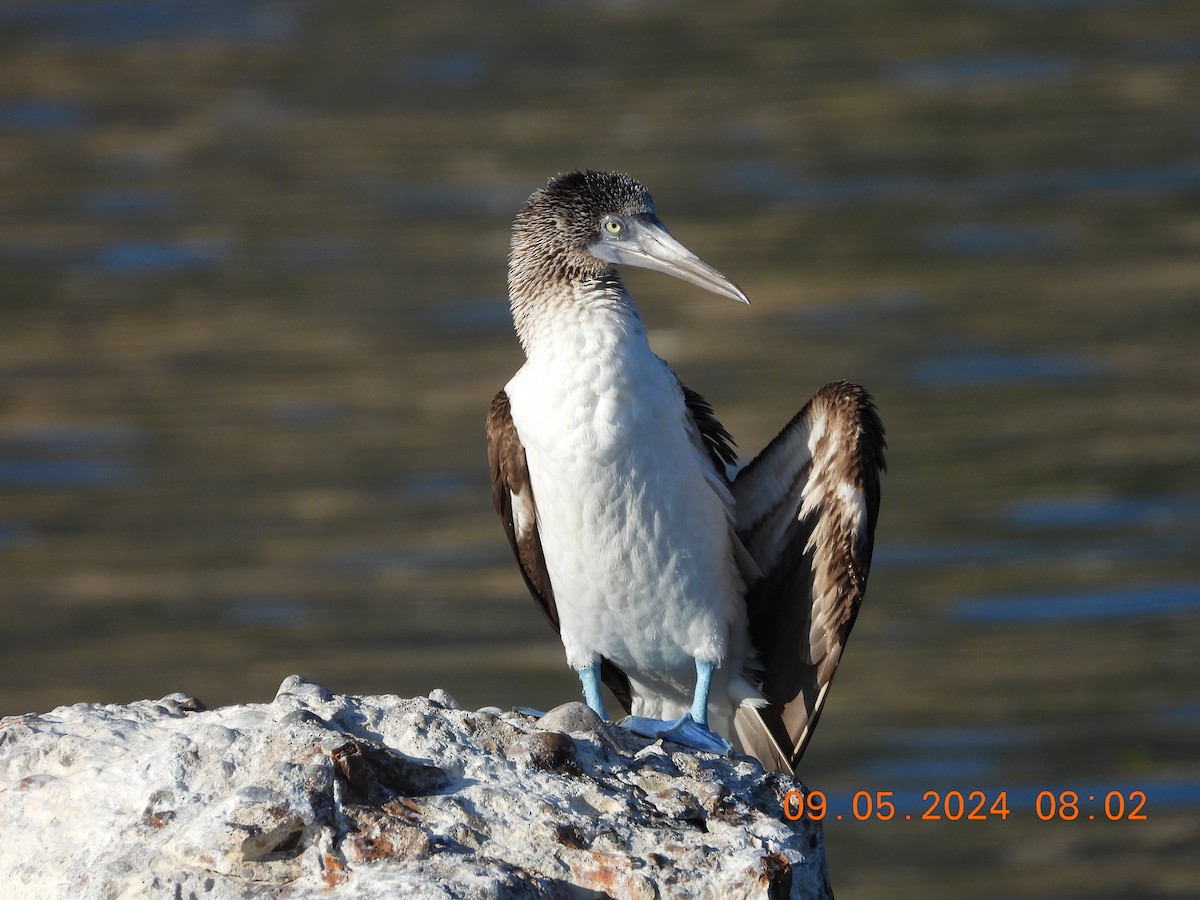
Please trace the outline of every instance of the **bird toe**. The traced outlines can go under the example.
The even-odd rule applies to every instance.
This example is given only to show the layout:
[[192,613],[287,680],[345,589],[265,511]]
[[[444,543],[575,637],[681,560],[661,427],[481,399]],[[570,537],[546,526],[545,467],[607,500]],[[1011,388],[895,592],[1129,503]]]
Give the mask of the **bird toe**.
[[620,724],[627,729],[641,736],[649,738],[663,738],[690,748],[719,755],[727,755],[733,751],[733,745],[727,740],[714,732],[705,725],[697,723],[689,713],[673,721],[634,716],[626,717]]

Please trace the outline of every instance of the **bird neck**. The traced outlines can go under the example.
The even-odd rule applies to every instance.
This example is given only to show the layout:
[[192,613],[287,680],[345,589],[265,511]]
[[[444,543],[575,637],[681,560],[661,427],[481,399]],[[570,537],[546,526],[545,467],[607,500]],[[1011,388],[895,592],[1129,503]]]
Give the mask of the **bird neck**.
[[612,271],[589,277],[531,283],[523,281],[510,270],[510,305],[517,334],[527,357],[531,359],[548,354],[572,353],[589,356],[610,351],[632,339],[636,342],[645,342],[645,332],[639,314],[619,277]]

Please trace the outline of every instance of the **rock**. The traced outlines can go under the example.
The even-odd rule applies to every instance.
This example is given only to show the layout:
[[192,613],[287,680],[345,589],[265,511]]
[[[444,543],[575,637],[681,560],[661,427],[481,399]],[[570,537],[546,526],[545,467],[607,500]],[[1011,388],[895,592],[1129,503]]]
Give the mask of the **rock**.
[[574,741],[567,735],[557,732],[542,731],[523,736],[512,742],[507,749],[507,756],[512,759],[526,758],[530,764],[539,769],[555,772],[577,771],[574,765],[575,747]]
[[322,898],[461,897],[465,898],[668,897],[830,897],[820,823],[787,821],[780,802],[798,784],[764,772],[753,759],[710,756],[631,736],[570,704],[538,721],[516,712],[463,711],[445,691],[417,699],[341,696],[295,676],[285,680],[273,702],[210,710],[184,694],[122,706],[78,705],[0,720],[0,880],[5,898],[261,897]]
[[596,731],[602,727],[603,720],[589,707],[583,703],[576,701],[561,705],[551,710],[541,717],[537,723],[539,727],[546,730],[570,733]]

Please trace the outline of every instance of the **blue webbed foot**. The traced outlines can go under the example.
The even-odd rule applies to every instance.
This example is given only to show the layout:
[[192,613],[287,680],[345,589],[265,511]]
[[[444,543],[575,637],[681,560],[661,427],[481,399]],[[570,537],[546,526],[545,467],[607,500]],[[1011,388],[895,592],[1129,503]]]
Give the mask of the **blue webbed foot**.
[[650,738],[663,738],[690,748],[720,755],[727,755],[733,751],[733,745],[725,739],[694,719],[691,713],[686,713],[677,720],[669,721],[637,716],[628,716],[618,724],[639,735]]

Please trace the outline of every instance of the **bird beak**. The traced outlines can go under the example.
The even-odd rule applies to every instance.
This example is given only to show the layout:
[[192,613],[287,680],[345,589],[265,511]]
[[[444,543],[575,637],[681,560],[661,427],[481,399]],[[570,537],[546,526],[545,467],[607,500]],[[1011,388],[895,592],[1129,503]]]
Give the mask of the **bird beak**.
[[588,250],[593,256],[610,263],[636,266],[663,272],[713,292],[747,304],[749,300],[741,289],[720,272],[697,257],[670,235],[663,224],[652,214],[618,217],[622,227],[619,234],[614,235],[602,229],[600,239],[588,244]]

